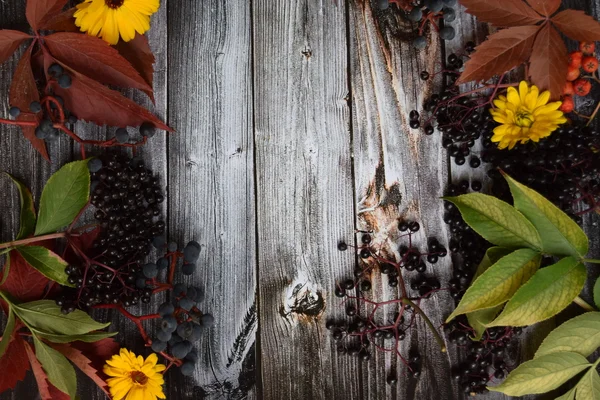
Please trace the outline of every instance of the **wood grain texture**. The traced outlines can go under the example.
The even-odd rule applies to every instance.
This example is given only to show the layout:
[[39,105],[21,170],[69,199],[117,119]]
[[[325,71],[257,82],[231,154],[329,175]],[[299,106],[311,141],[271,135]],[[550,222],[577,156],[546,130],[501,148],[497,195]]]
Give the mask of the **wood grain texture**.
[[336,280],[352,274],[354,259],[351,252],[338,252],[335,247],[340,239],[352,243],[354,209],[353,204],[349,121],[345,7],[343,2],[304,0],[257,0],[253,2],[255,115],[259,282],[260,346],[263,399],[360,399],[357,360],[338,358],[335,353],[335,346],[324,327],[324,311],[330,316],[343,312],[339,300],[333,296]]

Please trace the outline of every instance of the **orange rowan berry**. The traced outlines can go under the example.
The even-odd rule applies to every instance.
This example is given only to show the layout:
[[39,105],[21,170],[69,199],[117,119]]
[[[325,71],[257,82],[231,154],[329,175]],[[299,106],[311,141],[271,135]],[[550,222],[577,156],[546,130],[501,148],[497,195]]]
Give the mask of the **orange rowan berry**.
[[575,68],[580,68],[583,55],[584,54],[580,51],[574,51],[570,53],[569,54],[569,66]]
[[566,95],[568,96],[564,96],[560,110],[565,113],[569,113],[573,111],[574,107],[574,102],[572,96]]
[[585,96],[590,92],[591,88],[591,84],[588,80],[584,79],[577,79],[573,84],[574,91],[576,95],[581,96]]
[[562,94],[565,95],[573,95],[574,93],[573,83],[569,81],[566,81],[565,86],[564,85]]
[[591,73],[595,72],[598,68],[598,60],[593,56],[587,56],[582,59],[582,67],[586,72]]
[[579,67],[569,67],[568,69],[567,76],[567,80],[569,81],[573,81],[580,77],[580,71]]
[[595,42],[580,42],[580,43],[579,47],[582,52],[586,54],[593,54],[595,49]]

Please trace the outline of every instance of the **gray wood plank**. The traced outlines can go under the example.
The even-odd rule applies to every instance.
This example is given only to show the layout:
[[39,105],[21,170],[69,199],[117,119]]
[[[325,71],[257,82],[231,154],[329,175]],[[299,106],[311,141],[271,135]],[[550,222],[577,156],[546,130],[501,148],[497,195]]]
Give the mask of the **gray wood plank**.
[[197,240],[202,246],[198,270],[191,280],[184,281],[205,287],[206,299],[200,308],[213,314],[216,320],[215,326],[197,345],[200,356],[195,379],[176,378],[177,372],[170,373],[169,397],[178,399],[197,398],[244,398],[255,391],[253,359],[257,319],[255,298],[256,286],[255,225],[253,161],[250,3],[219,0],[198,1],[188,0],[168,3],[168,51],[165,58],[169,66],[168,82],[169,122],[178,131],[169,138],[168,156],[169,230],[177,241]]
[[261,399],[360,399],[356,360],[336,357],[334,344],[324,326],[324,311],[328,317],[344,312],[339,299],[334,297],[335,280],[352,274],[354,261],[352,252],[340,253],[335,249],[339,239],[353,244],[353,206],[351,156],[349,121],[345,12],[344,2],[301,0],[292,2],[284,0],[255,0],[253,4],[255,115],[259,283],[260,344],[262,387]]

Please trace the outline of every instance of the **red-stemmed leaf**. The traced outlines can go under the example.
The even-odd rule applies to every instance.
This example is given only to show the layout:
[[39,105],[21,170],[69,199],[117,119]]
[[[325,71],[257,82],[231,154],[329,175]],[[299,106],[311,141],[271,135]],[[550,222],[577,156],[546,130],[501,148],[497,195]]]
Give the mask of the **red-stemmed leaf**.
[[31,38],[31,36],[22,32],[13,30],[2,29],[0,32],[0,63],[2,63],[10,57],[23,41]]
[[473,15],[483,22],[487,22],[499,27],[517,26],[528,25],[533,25],[545,19],[537,13],[522,0],[499,0],[495,1],[485,0],[460,0],[460,4],[467,8],[467,12]]
[[[27,111],[31,102],[40,100],[38,89],[32,69],[32,45],[28,50],[24,52],[15,70],[10,88],[9,99],[10,105],[18,107],[23,111],[16,120],[22,121],[35,122],[39,122],[39,117]],[[33,146],[46,160],[50,160],[44,140],[40,139],[35,136],[35,127],[21,127],[24,136],[30,141]]]
[[549,17],[557,11],[561,4],[561,0],[527,0],[528,4],[536,11],[540,14],[544,16]]
[[76,11],[76,8],[71,8],[58,14],[51,18],[44,24],[43,29],[48,30],[54,31],[71,32],[80,32],[80,29],[75,24],[74,12]]
[[27,0],[26,16],[29,23],[34,30],[38,30],[42,28],[47,21],[62,11],[68,0]]
[[[8,276],[5,282],[0,286],[0,290],[7,292],[14,298],[23,302],[38,300],[41,298],[49,281],[46,277],[28,264],[26,262],[16,250],[10,251],[10,266]],[[7,270],[5,266],[5,271]]]
[[24,341],[19,335],[14,335],[5,353],[1,359],[0,357],[0,364],[2,367],[2,373],[0,373],[0,393],[4,392],[5,390],[14,388],[18,381],[22,381],[30,367]]
[[534,45],[530,60],[530,66],[529,71],[532,83],[539,87],[542,90],[550,90],[552,99],[559,99],[566,80],[566,76],[568,67],[567,62],[567,49],[563,40],[560,35],[551,24],[545,24],[537,35]]
[[109,359],[114,355],[118,353],[121,346],[118,342],[111,338],[106,338],[98,341],[88,343],[79,341],[71,343],[71,346],[79,350],[90,359],[93,367],[98,370],[101,370],[107,360]]
[[490,36],[481,45],[477,47],[475,52],[471,55],[471,59],[466,64],[464,70],[457,83],[462,83],[473,81],[485,80],[490,78],[495,75],[504,73],[526,61],[530,56],[535,38],[540,27],[530,25],[528,26],[513,27],[498,31]]
[[41,398],[41,400],[70,400],[69,396],[65,393],[57,389],[48,380],[47,375],[44,370],[30,345],[26,342],[24,342],[24,346],[31,365],[31,368],[38,386],[38,390]]
[[579,10],[568,9],[562,11],[553,17],[551,20],[561,32],[572,39],[579,41],[600,41],[600,22],[590,16]]
[[153,87],[154,70],[153,66],[155,62],[155,58],[153,53],[150,48],[148,40],[145,35],[136,34],[135,38],[129,42],[119,41],[115,47],[123,57],[129,61],[151,87]]
[[153,90],[132,65],[115,49],[101,39],[85,34],[63,32],[53,34],[45,37],[45,42],[53,57],[82,74],[102,83],[127,88],[134,88],[142,90],[153,100]]

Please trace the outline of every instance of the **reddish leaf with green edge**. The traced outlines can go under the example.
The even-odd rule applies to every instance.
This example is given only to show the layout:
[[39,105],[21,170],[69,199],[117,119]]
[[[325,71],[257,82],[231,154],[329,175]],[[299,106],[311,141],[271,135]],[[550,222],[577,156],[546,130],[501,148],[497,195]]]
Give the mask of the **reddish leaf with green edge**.
[[42,28],[47,21],[62,11],[68,0],[27,0],[26,16],[29,23],[34,30],[38,30]]
[[[32,68],[32,45],[28,50],[24,52],[18,64],[14,73],[10,88],[9,101],[11,106],[19,107],[22,111],[17,120],[22,121],[39,122],[39,117],[31,112],[28,112],[30,103],[40,99],[38,90]],[[33,146],[46,160],[50,161],[46,146],[45,141],[35,136],[35,127],[21,127],[24,137],[30,141]]]
[[562,93],[562,90],[566,81],[566,76],[568,67],[567,62],[567,49],[561,36],[551,24],[545,24],[541,29],[536,38],[530,60],[530,66],[529,71],[531,82],[540,88],[540,90],[550,90],[552,99],[558,99]]
[[531,54],[533,44],[539,29],[539,26],[520,26],[505,29],[493,34],[477,48],[475,52],[471,55],[471,59],[466,63],[464,70],[457,83],[463,83],[473,81],[485,80],[490,78],[495,75],[504,73],[521,64],[527,60]]
[[31,365],[31,368],[38,386],[38,390],[41,398],[41,400],[69,400],[69,396],[58,389],[48,382],[47,376],[43,369],[32,348],[27,342],[24,342],[25,349]]
[[92,365],[92,360],[82,351],[74,346],[74,344],[60,344],[50,343],[50,346],[62,354],[84,373],[93,380],[96,385],[108,395],[110,395],[104,378],[105,376],[101,368],[97,368]]
[[563,33],[570,38],[579,41],[600,41],[600,22],[590,16],[579,10],[568,9],[562,11],[553,17],[551,20],[557,27]]
[[528,4],[536,11],[541,15],[549,17],[557,11],[561,4],[561,0],[528,0]]
[[533,25],[545,19],[537,13],[522,0],[500,0],[496,1],[484,0],[460,0],[460,4],[466,7],[466,11],[476,17],[482,22],[487,22],[499,27],[517,26],[528,25]]
[[45,42],[53,57],[82,74],[99,82],[126,88],[134,88],[142,90],[153,100],[153,90],[132,65],[112,47],[103,40],[89,35],[64,32],[50,35],[45,37]]
[[5,390],[14,388],[18,381],[22,381],[25,377],[27,372],[30,368],[30,363],[29,363],[25,347],[25,342],[19,335],[15,335],[9,345],[4,356],[0,360],[0,364],[2,367],[2,372],[0,375],[0,393],[4,392]]
[[16,250],[10,251],[10,270],[6,281],[0,286],[0,290],[7,292],[14,298],[23,302],[33,301],[41,298],[49,281],[46,277],[28,264]]
[[10,57],[23,41],[31,38],[31,36],[22,32],[13,30],[3,29],[0,32],[0,63],[2,63]]
[[74,7],[60,13],[51,18],[44,24],[43,29],[48,30],[54,31],[71,32],[81,32],[79,28],[75,24],[74,13],[77,9]]
[[135,38],[129,42],[119,41],[115,47],[120,54],[131,63],[131,64],[141,75],[150,86],[153,87],[154,70],[153,66],[155,62],[155,58],[153,53],[150,48],[148,40],[145,35],[136,34]]

